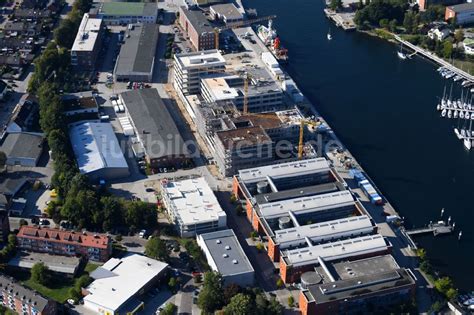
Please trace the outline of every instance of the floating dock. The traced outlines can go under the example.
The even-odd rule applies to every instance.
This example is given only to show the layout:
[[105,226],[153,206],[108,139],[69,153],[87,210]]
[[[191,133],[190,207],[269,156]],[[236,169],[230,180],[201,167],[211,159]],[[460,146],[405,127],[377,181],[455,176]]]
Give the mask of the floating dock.
[[425,227],[412,229],[410,230],[406,230],[406,233],[411,236],[424,234],[431,233],[435,236],[446,234],[451,234],[454,230],[454,226],[450,225],[443,221],[440,221],[436,223],[431,223],[427,226]]

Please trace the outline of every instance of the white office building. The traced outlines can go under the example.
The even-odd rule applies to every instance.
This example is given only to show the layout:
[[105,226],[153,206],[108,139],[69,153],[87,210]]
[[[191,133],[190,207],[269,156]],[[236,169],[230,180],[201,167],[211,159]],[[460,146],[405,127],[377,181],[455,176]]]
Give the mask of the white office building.
[[213,192],[203,177],[178,181],[171,181],[165,180],[161,182],[162,194],[162,200],[165,207],[170,218],[174,223],[177,230],[181,237],[193,237],[198,234],[216,231],[226,228],[226,215],[219,204]]

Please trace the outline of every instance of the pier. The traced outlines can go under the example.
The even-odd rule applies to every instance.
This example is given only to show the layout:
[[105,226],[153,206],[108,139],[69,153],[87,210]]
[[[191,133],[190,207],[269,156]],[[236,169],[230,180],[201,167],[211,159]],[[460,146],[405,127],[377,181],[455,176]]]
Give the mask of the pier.
[[455,228],[451,225],[450,225],[443,221],[440,221],[436,223],[431,223],[427,226],[425,227],[412,229],[410,230],[406,230],[406,233],[411,236],[425,234],[429,233],[433,233],[434,236],[445,234],[449,234],[453,232]]
[[394,38],[399,42],[411,49],[415,52],[435,62],[458,75],[462,77],[462,78],[471,82],[474,82],[474,76],[454,66],[448,62],[431,52],[421,48],[409,42],[404,40],[397,35],[393,34]]
[[355,13],[353,12],[336,12],[325,7],[324,11],[326,16],[333,21],[336,25],[337,26],[342,28],[346,31],[351,31],[356,29],[356,26],[354,22]]

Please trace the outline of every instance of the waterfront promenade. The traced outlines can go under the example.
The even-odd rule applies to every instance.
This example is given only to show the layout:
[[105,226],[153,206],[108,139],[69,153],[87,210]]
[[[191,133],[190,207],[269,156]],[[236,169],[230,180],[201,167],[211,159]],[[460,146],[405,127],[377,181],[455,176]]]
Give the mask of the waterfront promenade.
[[433,53],[411,43],[402,39],[402,38],[395,34],[393,34],[394,38],[399,42],[408,47],[417,53],[433,61],[451,71],[462,77],[466,80],[468,80],[474,83],[474,76],[454,66],[448,62],[441,58],[437,56]]

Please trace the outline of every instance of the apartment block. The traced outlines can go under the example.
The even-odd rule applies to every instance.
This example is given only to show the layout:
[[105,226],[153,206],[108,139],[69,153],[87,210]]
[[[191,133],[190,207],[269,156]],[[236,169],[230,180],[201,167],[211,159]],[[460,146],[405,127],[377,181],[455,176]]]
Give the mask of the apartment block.
[[73,256],[80,255],[94,261],[106,261],[112,253],[112,242],[108,235],[100,234],[96,234],[89,232],[75,232],[59,230],[59,229],[30,226],[22,226],[17,235],[18,248],[27,251],[39,252],[67,256]]
[[89,14],[85,13],[78,30],[71,52],[71,65],[81,71],[91,71],[95,69],[96,62],[102,47],[102,43],[104,30],[102,19],[98,18],[91,18]]

